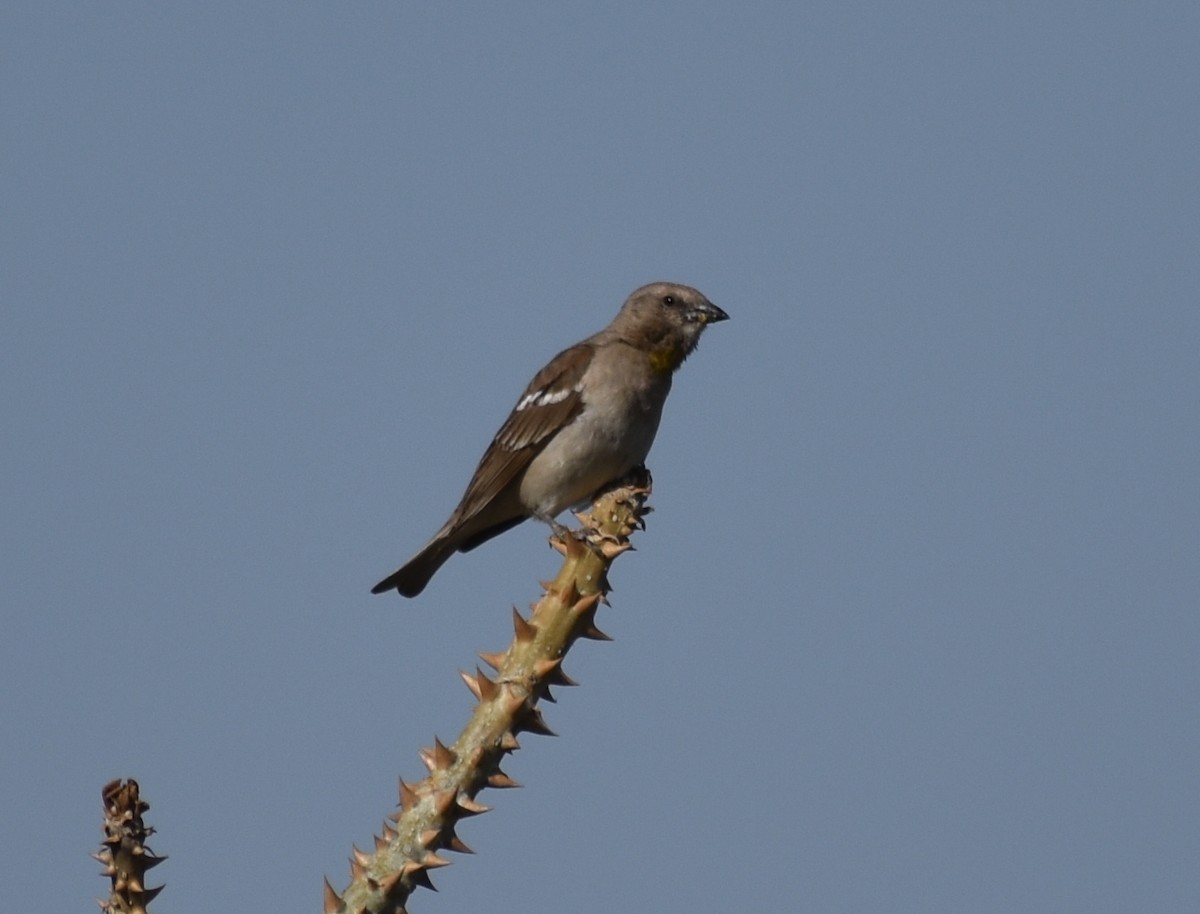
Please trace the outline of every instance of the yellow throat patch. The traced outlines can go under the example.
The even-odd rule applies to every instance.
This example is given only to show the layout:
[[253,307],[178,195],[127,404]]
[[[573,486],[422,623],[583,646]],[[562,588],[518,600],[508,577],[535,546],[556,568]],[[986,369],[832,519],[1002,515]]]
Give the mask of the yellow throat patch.
[[679,367],[685,356],[682,348],[677,346],[668,346],[649,351],[650,362],[654,371],[660,374],[670,373]]

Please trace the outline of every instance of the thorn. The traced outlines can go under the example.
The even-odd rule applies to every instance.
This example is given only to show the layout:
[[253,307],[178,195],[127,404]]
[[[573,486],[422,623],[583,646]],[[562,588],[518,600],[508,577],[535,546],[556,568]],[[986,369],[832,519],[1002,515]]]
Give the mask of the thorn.
[[503,772],[497,769],[493,774],[489,775],[486,782],[488,786],[499,789],[518,788],[523,786]]
[[413,786],[406,783],[401,777],[399,780],[399,799],[402,812],[407,812],[415,805],[418,800],[418,796]]
[[472,798],[464,795],[458,798],[457,803],[460,810],[460,817],[467,817],[482,814],[491,811],[491,807],[476,801]]
[[425,868],[430,869],[438,868],[451,865],[453,862],[431,851],[429,851],[422,859],[421,863]]
[[168,855],[157,856],[157,855],[147,853],[143,857],[143,868],[147,871],[158,865],[169,858]]
[[540,711],[536,708],[530,708],[528,712],[520,721],[517,725],[518,731],[525,731],[540,735],[551,736],[558,736],[546,723]]
[[482,692],[475,678],[465,671],[461,670],[459,672],[460,676],[477,701],[482,701]]
[[421,864],[414,860],[406,858],[400,866],[398,871],[401,877],[411,877],[422,869]]
[[457,754],[448,748],[435,736],[434,754],[439,768],[443,770],[453,765],[457,760]]
[[480,652],[478,656],[488,665],[499,672],[505,656],[505,652]]
[[436,737],[434,747],[422,748],[419,753],[422,761],[429,770],[431,774],[446,770],[457,761],[457,755]]
[[324,883],[324,901],[323,906],[324,914],[336,914],[344,910],[344,900],[335,893],[326,876]]
[[549,544],[554,550],[564,557],[568,557],[568,553],[567,546],[560,540],[551,538]]
[[498,744],[499,748],[503,751],[510,752],[515,751],[520,749],[520,745],[515,735],[510,731],[505,731],[499,739]]
[[593,593],[579,599],[572,608],[572,612],[576,615],[581,637],[602,641],[609,641],[613,640],[596,626],[594,620],[600,599],[600,593]]
[[581,633],[581,637],[592,640],[601,641],[612,641],[612,638],[594,625],[590,625],[586,630]]
[[556,683],[559,668],[561,664],[561,658],[557,659],[545,658],[535,662],[533,670],[534,682],[534,690],[541,697],[550,702],[557,702],[550,690],[550,686]]
[[538,583],[542,588],[544,592],[549,592],[553,587],[553,580],[540,580]]
[[360,864],[365,865],[371,861],[371,855],[360,849],[354,844],[352,844],[352,852],[354,860]]
[[498,683],[484,675],[477,665],[476,672],[476,681],[481,693],[483,701],[491,701],[495,699],[500,691],[500,687]]
[[460,853],[467,854],[474,854],[475,852],[466,844],[452,831],[446,844],[447,849]]
[[432,844],[437,841],[440,835],[440,830],[431,828],[422,831],[418,837],[418,842],[423,846],[428,848]]
[[144,889],[142,899],[143,907],[152,901],[162,892],[166,884],[150,889]]
[[590,612],[595,612],[602,597],[601,592],[595,592],[587,595],[580,595],[574,600],[571,609],[574,614],[578,616],[582,616]]
[[374,836],[374,844],[376,853],[379,853],[386,849],[388,842],[384,836]]
[[437,890],[430,878],[427,871],[422,864],[415,864],[418,868],[409,874],[411,881],[416,885],[421,886],[436,892]]
[[352,880],[360,880],[365,874],[365,867],[352,856],[349,861]]
[[577,687],[579,683],[563,671],[561,664],[556,671],[547,678],[548,683],[556,686],[567,687]]
[[385,820],[383,825],[382,834],[382,838],[386,841],[390,843],[398,836],[399,832],[395,829],[389,826]]
[[611,561],[620,555],[628,551],[635,551],[633,544],[627,541],[616,543],[605,541],[599,547],[604,558]]
[[538,631],[536,627],[524,619],[514,607],[513,610],[513,618],[516,641],[523,643],[528,643],[533,641],[536,637]]

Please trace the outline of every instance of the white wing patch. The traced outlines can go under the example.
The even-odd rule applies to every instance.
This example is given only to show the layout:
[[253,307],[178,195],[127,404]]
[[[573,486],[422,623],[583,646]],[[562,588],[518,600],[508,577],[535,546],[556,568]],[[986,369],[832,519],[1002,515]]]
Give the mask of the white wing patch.
[[582,387],[578,384],[572,388],[547,391],[543,390],[534,391],[524,396],[515,407],[515,411],[520,412],[530,406],[542,407],[551,405],[561,402],[573,393],[579,393]]

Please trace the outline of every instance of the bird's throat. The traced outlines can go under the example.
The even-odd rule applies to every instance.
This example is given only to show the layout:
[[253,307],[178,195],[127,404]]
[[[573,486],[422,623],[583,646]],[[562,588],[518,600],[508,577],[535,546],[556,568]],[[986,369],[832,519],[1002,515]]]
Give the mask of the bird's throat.
[[650,363],[654,371],[660,374],[669,374],[674,372],[687,356],[682,347],[669,345],[653,349],[649,352]]

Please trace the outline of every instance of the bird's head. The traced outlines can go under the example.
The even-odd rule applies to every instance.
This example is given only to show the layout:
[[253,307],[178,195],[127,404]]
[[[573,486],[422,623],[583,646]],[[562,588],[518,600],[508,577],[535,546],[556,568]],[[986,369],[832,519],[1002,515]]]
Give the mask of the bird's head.
[[613,325],[622,338],[638,348],[649,352],[655,368],[662,371],[674,371],[695,348],[704,329],[710,324],[728,319],[728,315],[694,288],[676,283],[657,282],[639,288],[627,299]]

